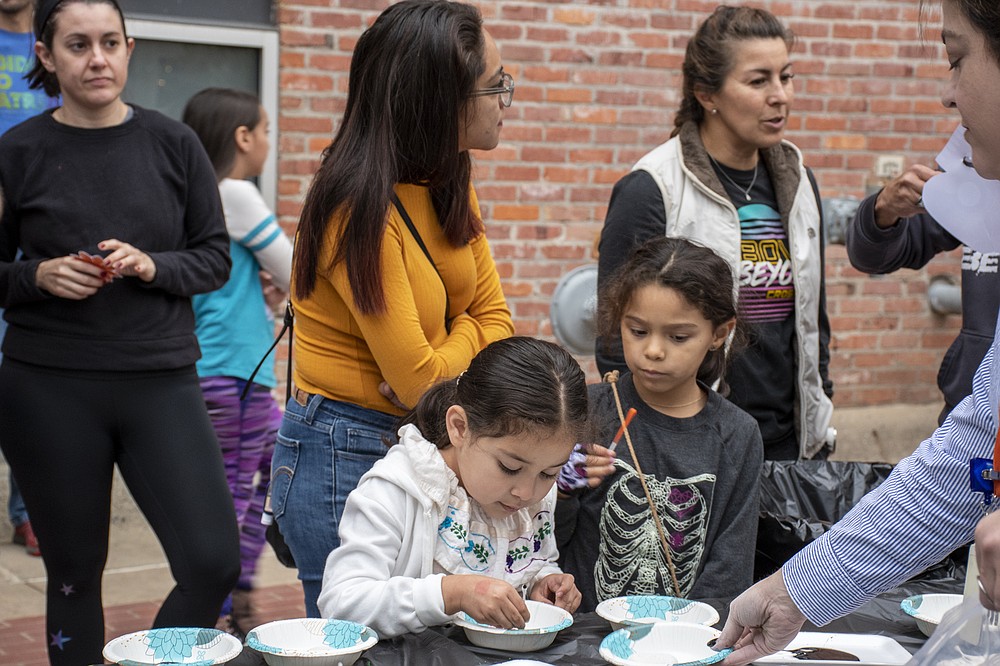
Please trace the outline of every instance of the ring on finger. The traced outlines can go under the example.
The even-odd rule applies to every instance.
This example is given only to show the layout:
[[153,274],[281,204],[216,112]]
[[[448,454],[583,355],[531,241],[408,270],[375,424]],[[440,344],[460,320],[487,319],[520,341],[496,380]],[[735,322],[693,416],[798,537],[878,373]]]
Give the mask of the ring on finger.
[[985,596],[992,604],[993,600],[991,596],[987,591],[980,576],[977,576],[977,582],[978,588],[981,594]]
[[924,203],[922,197],[923,196],[920,196],[915,203],[915,206],[922,208],[924,207]]

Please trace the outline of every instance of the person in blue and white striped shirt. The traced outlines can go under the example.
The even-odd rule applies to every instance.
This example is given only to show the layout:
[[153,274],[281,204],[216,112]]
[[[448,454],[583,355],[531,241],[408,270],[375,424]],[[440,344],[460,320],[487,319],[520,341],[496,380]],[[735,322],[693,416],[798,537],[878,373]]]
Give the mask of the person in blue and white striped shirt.
[[[735,647],[723,666],[740,666],[782,649],[793,639],[806,619],[819,626],[859,608],[863,603],[909,579],[975,537],[981,591],[980,600],[986,609],[1000,610],[1000,511],[983,518],[982,496],[969,490],[969,465],[972,458],[992,458],[997,431],[1000,396],[1000,338],[995,337],[974,378],[972,395],[964,399],[929,438],[897,465],[888,479],[865,497],[828,532],[789,560],[778,572],[754,585],[733,601],[726,625],[715,648]],[[959,110],[976,171],[984,178],[1000,180],[1000,70],[1000,3],[977,0],[943,0],[943,39],[952,73],[941,98],[945,106]],[[1000,248],[976,248],[994,252]]]

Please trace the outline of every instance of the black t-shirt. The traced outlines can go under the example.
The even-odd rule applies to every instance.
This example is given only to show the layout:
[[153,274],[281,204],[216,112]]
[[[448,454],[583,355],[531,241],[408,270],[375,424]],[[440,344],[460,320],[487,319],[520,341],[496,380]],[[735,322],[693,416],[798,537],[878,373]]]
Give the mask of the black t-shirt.
[[794,427],[794,409],[796,366],[795,351],[795,286],[788,245],[788,233],[783,224],[770,178],[762,160],[755,170],[740,171],[714,162],[713,167],[737,211],[741,228],[741,248],[739,316],[749,338],[747,348],[733,357],[727,377],[730,388],[729,399],[752,415],[758,421],[768,458],[797,457],[798,449]]

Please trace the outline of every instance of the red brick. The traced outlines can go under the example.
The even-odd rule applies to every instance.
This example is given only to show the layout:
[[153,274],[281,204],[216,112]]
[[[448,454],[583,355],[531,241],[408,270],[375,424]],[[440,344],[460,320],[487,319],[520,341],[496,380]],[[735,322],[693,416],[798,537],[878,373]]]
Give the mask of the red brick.
[[856,17],[856,7],[855,3],[843,2],[842,1],[835,4],[831,3],[827,3],[819,4],[814,8],[813,15],[818,18],[831,19],[848,19]]
[[555,22],[579,26],[592,25],[596,22],[596,12],[576,8],[561,8],[553,10],[552,14],[552,18]]
[[379,11],[379,12],[386,8],[390,3],[389,0],[340,0],[340,6],[344,8],[350,8],[362,10]]
[[588,104],[594,102],[594,94],[591,88],[553,88],[547,89],[546,101],[552,103],[583,103]]
[[282,88],[287,90],[324,91],[332,90],[333,86],[331,77],[323,75],[309,75],[286,72],[281,77],[281,84]]
[[874,25],[863,23],[838,23],[833,25],[832,32],[832,36],[836,39],[865,40],[870,40],[874,32]]
[[562,28],[556,28],[543,25],[528,25],[526,32],[526,40],[536,42],[557,43],[570,41],[570,31]]
[[501,220],[533,220],[538,219],[538,206],[533,206],[502,204],[496,204],[493,208],[493,218]]
[[365,22],[360,14],[355,12],[344,12],[325,11],[321,12],[312,12],[310,22],[313,27],[322,28],[348,29],[363,30],[365,26]]

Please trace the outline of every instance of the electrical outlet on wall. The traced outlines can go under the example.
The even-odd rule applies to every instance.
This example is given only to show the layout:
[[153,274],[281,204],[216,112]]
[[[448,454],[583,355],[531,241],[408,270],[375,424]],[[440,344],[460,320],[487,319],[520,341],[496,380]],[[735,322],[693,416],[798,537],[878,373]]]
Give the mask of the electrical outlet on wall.
[[876,177],[884,179],[891,179],[901,174],[904,168],[904,157],[901,155],[881,155],[876,157],[874,170]]

